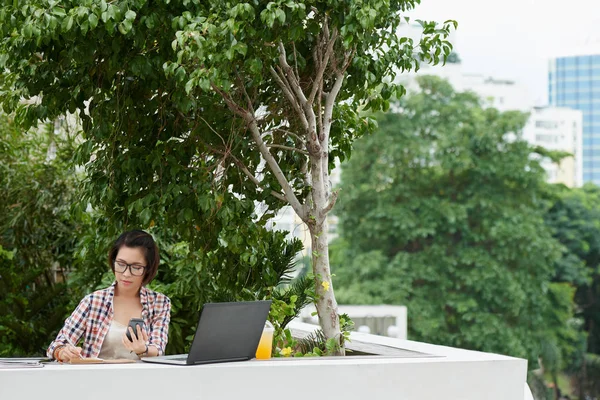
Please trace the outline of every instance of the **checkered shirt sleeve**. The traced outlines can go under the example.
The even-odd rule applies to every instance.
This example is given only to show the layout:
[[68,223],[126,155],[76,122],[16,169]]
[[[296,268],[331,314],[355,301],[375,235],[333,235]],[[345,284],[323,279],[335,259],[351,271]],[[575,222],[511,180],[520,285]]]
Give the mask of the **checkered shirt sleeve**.
[[90,313],[92,304],[93,302],[92,295],[89,295],[84,297],[71,315],[67,318],[63,327],[58,334],[55,340],[51,344],[47,350],[47,356],[53,358],[54,351],[58,347],[70,343],[77,344],[84,334],[86,327],[86,321]]
[[151,330],[148,344],[157,348],[159,355],[163,355],[168,341],[168,335],[170,319],[171,305],[170,299],[166,296],[160,293],[152,292],[152,305],[149,304],[149,309],[153,311],[151,318]]

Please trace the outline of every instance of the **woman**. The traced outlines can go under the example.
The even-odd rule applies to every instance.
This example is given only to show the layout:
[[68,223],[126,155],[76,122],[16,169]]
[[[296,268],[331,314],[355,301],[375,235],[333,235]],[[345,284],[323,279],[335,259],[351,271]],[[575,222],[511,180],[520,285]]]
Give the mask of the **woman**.
[[[108,288],[96,291],[85,297],[67,320],[56,338],[50,345],[47,351],[48,357],[64,362],[77,358],[96,357],[106,359],[151,357],[163,354],[167,343],[171,304],[169,298],[145,287],[156,275],[159,263],[159,253],[158,248],[151,235],[138,229],[121,234],[109,252],[109,263],[115,276],[115,282]],[[130,318],[142,318],[144,322],[144,329],[137,328],[136,334],[128,325]],[[133,341],[129,340],[125,334],[129,330]],[[83,339],[82,347],[75,346]]]

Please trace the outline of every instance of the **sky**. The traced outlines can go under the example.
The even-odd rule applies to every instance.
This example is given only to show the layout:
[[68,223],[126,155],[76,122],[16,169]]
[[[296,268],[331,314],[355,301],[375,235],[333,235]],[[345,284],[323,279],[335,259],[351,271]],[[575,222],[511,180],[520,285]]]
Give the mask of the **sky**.
[[600,0],[421,0],[421,4],[410,14],[411,19],[434,20],[440,22],[451,18],[458,22],[454,46],[461,59],[464,72],[488,75],[501,79],[510,79],[526,86],[532,99],[539,105],[547,105],[547,79],[549,58],[564,55],[582,47],[595,49],[594,54],[600,54]]

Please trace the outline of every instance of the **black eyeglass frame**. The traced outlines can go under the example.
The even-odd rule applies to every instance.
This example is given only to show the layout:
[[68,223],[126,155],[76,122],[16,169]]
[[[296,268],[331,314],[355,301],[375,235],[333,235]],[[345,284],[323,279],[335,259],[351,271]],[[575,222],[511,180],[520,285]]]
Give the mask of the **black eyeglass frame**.
[[[125,273],[125,271],[129,268],[131,275],[136,276],[143,276],[147,267],[148,266],[143,266],[136,264],[130,264],[120,261],[115,260],[113,264],[115,271],[116,272],[121,273]],[[134,272],[133,267],[141,268],[141,273]],[[124,264],[125,266],[123,269],[119,264]]]

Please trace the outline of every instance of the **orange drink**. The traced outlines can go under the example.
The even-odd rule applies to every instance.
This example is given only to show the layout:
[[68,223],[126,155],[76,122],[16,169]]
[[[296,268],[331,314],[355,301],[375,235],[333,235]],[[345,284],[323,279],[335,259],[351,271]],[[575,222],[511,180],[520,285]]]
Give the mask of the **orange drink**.
[[273,335],[274,329],[272,325],[267,321],[263,330],[256,352],[256,359],[270,359],[271,357],[273,342]]

